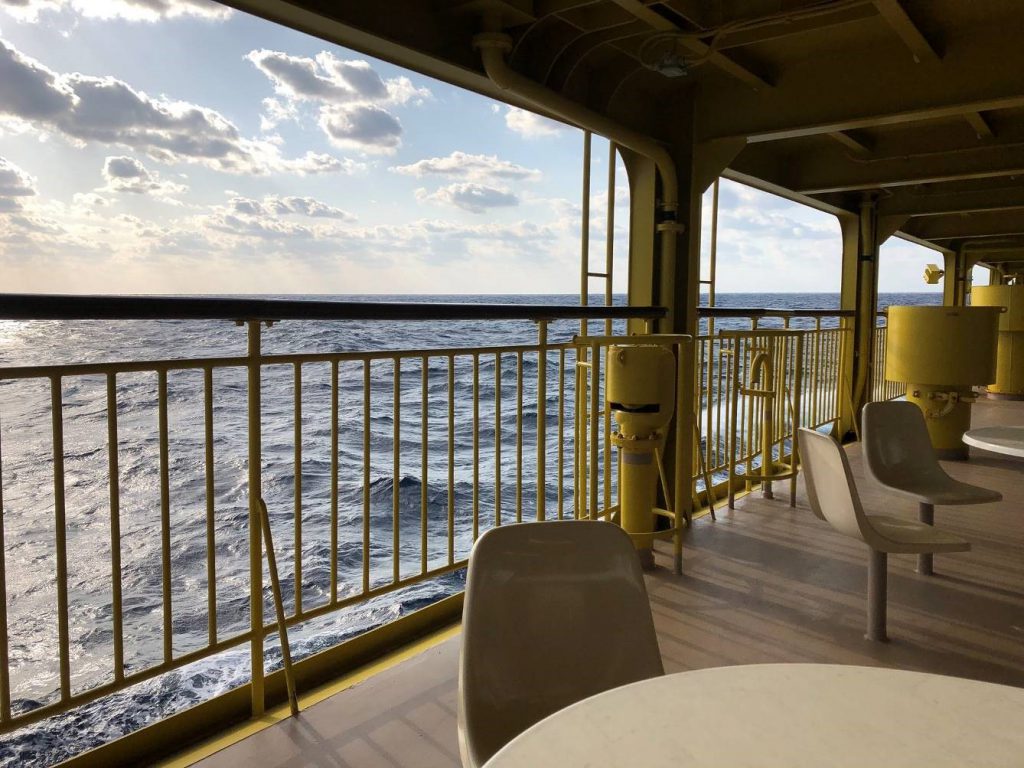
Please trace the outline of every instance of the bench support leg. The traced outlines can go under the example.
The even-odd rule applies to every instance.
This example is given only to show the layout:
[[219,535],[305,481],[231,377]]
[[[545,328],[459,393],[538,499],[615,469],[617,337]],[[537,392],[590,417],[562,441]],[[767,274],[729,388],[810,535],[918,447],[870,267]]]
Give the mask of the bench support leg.
[[884,642],[888,640],[886,628],[887,590],[887,553],[870,549],[868,569],[867,633],[866,638],[872,641]]
[[[922,575],[933,575],[933,555],[930,553],[918,555],[918,559],[917,572]],[[919,503],[919,521],[930,526],[934,524],[934,505],[926,503]]]

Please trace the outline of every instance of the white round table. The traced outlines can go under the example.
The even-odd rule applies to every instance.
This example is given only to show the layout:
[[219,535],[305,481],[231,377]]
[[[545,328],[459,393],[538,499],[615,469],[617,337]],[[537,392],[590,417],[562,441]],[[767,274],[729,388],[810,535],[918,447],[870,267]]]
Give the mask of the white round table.
[[650,679],[599,694],[553,714],[519,735],[491,758],[484,768],[597,767],[684,768],[762,766],[810,767],[835,766],[957,766],[1024,766],[1024,689],[945,676],[871,667],[806,664],[770,664],[711,668]]
[[1002,454],[1019,457],[1024,457],[1024,426],[995,426],[968,430],[963,436],[963,442],[967,445]]

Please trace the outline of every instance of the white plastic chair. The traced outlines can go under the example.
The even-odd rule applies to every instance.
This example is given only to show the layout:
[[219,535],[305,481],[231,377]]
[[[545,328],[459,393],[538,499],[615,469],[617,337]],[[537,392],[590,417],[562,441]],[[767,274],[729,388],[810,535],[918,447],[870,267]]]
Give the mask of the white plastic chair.
[[648,599],[636,551],[628,535],[613,524],[597,521],[553,521],[506,526],[488,531],[476,542],[470,557],[465,596],[460,663],[458,729],[463,766],[479,767],[512,738],[553,712],[599,692],[664,673]]
[[811,508],[815,514],[841,533],[866,543],[870,551],[868,567],[867,638],[876,641],[886,641],[887,557],[889,553],[911,554],[968,551],[970,543],[952,534],[918,522],[890,516],[864,514],[845,452],[833,438],[809,429],[800,429],[798,437],[802,466]]
[[[937,459],[929,437],[923,414],[916,404],[904,401],[867,403],[862,412],[862,430],[863,452],[868,475],[888,490],[919,502],[919,521],[931,526],[934,521],[934,505],[962,505],[988,503],[1001,500],[1002,496],[999,492],[955,480],[944,471]],[[925,575],[933,574],[932,554],[923,554],[918,557],[918,572]]]

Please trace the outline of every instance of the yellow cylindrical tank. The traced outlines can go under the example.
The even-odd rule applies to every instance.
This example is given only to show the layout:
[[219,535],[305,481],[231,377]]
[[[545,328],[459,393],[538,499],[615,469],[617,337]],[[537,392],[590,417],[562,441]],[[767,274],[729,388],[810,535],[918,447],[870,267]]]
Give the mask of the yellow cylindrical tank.
[[988,392],[994,395],[1015,399],[1024,398],[1024,285],[994,285],[990,286],[973,286],[971,296],[972,306],[1005,307],[1007,311],[1000,316],[995,383],[988,385]]
[[907,400],[917,404],[924,412],[933,447],[941,458],[967,458],[967,448],[962,442],[962,435],[970,426],[970,404],[974,398],[971,386],[988,384],[995,380],[998,318],[1001,312],[1000,307],[925,307],[889,306],[885,369],[885,379],[907,383]]
[[618,427],[611,441],[619,450],[619,513],[621,526],[631,537],[640,554],[641,562],[647,566],[654,565],[652,552],[655,509],[657,498],[658,467],[656,453],[663,449],[665,440],[664,432],[673,417],[675,405],[675,357],[669,348],[659,345],[610,345],[608,355],[605,399]]

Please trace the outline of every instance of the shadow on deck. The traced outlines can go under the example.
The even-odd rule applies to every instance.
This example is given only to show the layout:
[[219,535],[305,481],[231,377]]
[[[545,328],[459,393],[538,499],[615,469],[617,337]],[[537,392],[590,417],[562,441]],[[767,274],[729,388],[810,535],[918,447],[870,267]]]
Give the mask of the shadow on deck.
[[[969,463],[944,463],[953,477],[1002,491],[1003,502],[975,507],[938,507],[935,523],[973,542],[969,553],[936,556],[934,577],[916,575],[914,556],[889,556],[889,644],[874,644],[864,639],[867,552],[865,546],[834,532],[810,513],[801,482],[795,510],[782,487],[775,500],[763,500],[757,492],[741,500],[734,511],[720,510],[717,523],[705,517],[690,530],[684,550],[684,576],[673,576],[669,548],[657,553],[658,569],[648,577],[648,588],[667,672],[722,665],[797,661],[887,666],[967,677],[1024,687],[1024,461],[975,451]],[[299,719],[276,724],[198,763],[205,768],[228,766],[459,766],[456,732],[457,641],[456,637],[304,711]],[[847,450],[867,510],[914,517],[917,505],[888,494],[864,478],[857,444]],[[984,402],[975,407],[974,425],[1024,424],[1024,403]]]

